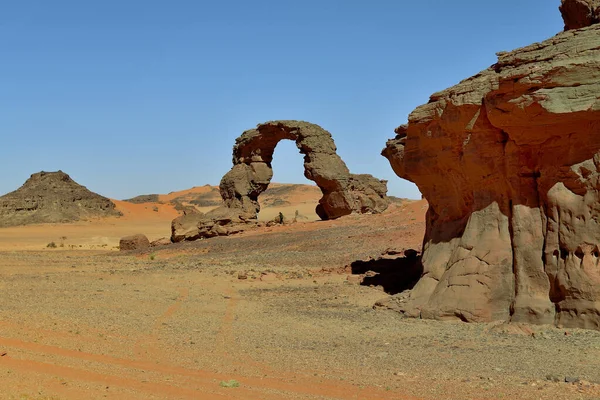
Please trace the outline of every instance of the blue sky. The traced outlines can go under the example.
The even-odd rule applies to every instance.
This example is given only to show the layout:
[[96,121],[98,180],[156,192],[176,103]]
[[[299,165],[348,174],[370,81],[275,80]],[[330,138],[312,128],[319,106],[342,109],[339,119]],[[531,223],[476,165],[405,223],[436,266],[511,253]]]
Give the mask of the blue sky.
[[[125,198],[144,193],[162,193],[210,183],[215,185],[231,166],[231,151],[236,136],[259,123],[277,119],[297,119],[317,123],[332,133],[340,154],[353,173],[370,173],[388,181],[390,195],[419,198],[417,187],[397,177],[380,153],[395,127],[405,122],[409,113],[432,93],[452,85],[496,62],[495,52],[513,49],[549,38],[563,29],[557,0],[505,0],[501,2],[466,0],[302,0],[205,1],[201,0],[114,0],[92,1],[68,0],[0,0],[0,195],[18,188],[33,172],[62,170],[92,190],[113,198]],[[309,183],[303,176],[302,158],[292,142],[281,142],[275,153],[273,181]]]

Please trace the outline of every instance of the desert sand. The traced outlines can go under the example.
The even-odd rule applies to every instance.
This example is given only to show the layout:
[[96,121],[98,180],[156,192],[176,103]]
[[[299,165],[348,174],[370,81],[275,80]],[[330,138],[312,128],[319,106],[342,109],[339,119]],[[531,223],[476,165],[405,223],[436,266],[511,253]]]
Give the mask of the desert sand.
[[[401,318],[398,313],[372,307],[377,301],[388,296],[372,279],[387,272],[376,262],[382,253],[420,247],[425,225],[425,201],[393,205],[382,215],[353,215],[332,221],[311,221],[259,229],[233,236],[153,248],[143,252],[116,252],[111,246],[120,234],[143,231],[153,238],[169,233],[164,224],[176,212],[166,206],[155,211],[145,205],[118,205],[125,215],[115,220],[45,227],[36,226],[1,229],[3,248],[0,254],[2,306],[0,313],[0,378],[2,398],[13,399],[497,399],[598,399],[600,332],[537,326],[450,323]],[[353,270],[353,261],[366,260],[373,269],[366,278]],[[44,242],[61,236],[67,236],[64,248],[47,249]],[[80,239],[95,247],[69,248]],[[22,248],[15,244],[25,239]]]
[[[597,138],[600,116],[598,82],[600,62],[600,0],[561,0],[565,31],[546,41],[509,52],[501,51],[496,64],[451,88],[436,93],[409,115],[408,124],[400,125],[382,153],[398,176],[415,182],[426,200],[389,201],[385,182],[367,174],[353,175],[338,155],[330,132],[305,121],[270,121],[245,132],[235,141],[232,170],[223,177],[219,190],[208,185],[162,195],[148,194],[115,203],[80,186],[62,171],[34,173],[22,187],[0,199],[0,399],[256,399],[372,400],[497,399],[600,399],[600,229],[600,155]],[[291,138],[305,157],[305,174],[320,186],[273,185],[265,191],[272,177],[271,162],[276,143]],[[136,236],[145,247],[126,246],[123,236],[143,233],[151,240],[170,237],[172,220],[177,217],[171,242],[151,246],[146,237]],[[318,213],[325,221],[317,221],[314,209],[323,191]],[[221,204],[220,193],[226,206],[204,216]],[[254,216],[272,223],[254,224]]]
[[[101,249],[117,251],[120,238],[126,236],[143,232],[151,241],[171,235],[170,225],[172,220],[178,216],[179,212],[170,202],[176,199],[183,199],[182,205],[189,206],[185,199],[192,200],[200,195],[217,191],[210,199],[220,202],[217,188],[206,185],[158,196],[160,201],[136,204],[125,201],[111,199],[122,216],[58,224],[43,224],[0,228],[0,251],[19,250],[44,250],[49,243],[54,242],[60,249],[83,250]],[[319,218],[314,211],[321,192],[315,185],[290,185],[273,183],[261,200],[264,204],[259,215],[259,220],[268,221],[283,213],[288,219],[293,219],[297,209],[301,217],[300,221],[315,221]],[[207,207],[193,206],[199,211],[205,213],[217,207],[216,205]],[[274,199],[284,203],[280,206],[270,206]]]

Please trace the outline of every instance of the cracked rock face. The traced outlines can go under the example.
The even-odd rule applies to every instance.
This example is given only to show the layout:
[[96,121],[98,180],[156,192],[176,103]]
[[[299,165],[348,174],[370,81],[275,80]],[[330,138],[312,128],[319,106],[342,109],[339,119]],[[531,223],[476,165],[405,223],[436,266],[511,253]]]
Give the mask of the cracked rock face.
[[398,128],[396,138],[389,141],[383,152],[398,175],[416,183],[430,205],[423,251],[424,274],[413,290],[403,310],[407,315],[441,319],[461,319],[467,321],[509,320],[536,323],[553,323],[565,326],[600,329],[600,25],[564,32],[549,40],[501,55],[496,65],[451,88],[433,95],[428,103],[411,112],[408,125]]
[[578,29],[586,27],[600,22],[600,0],[562,0],[561,3],[560,9],[565,25],[565,30]]
[[204,215],[191,215],[179,217],[172,223],[172,241],[178,241],[226,235],[238,232],[255,223],[260,207],[258,200],[259,195],[267,189],[273,175],[271,164],[276,145],[282,140],[293,140],[304,157],[305,177],[315,182],[323,193],[316,210],[321,220],[333,219],[353,213],[380,213],[387,209],[389,203],[386,182],[365,174],[351,174],[342,159],[337,155],[335,144],[330,133],[317,125],[300,121],[274,121],[258,125],[257,128],[246,131],[237,139],[233,151],[233,168],[221,179],[220,192],[224,202],[223,206]]

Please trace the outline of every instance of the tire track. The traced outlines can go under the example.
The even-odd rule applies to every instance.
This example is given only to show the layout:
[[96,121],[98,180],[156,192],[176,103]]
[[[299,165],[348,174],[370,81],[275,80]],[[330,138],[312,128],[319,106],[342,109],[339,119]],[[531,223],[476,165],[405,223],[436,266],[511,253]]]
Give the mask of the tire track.
[[242,367],[252,366],[265,376],[271,376],[275,378],[268,378],[272,383],[277,382],[278,389],[290,388],[290,385],[286,385],[283,381],[293,382],[298,380],[298,375],[303,375],[301,379],[308,385],[319,388],[314,390],[302,390],[302,393],[325,396],[334,396],[341,399],[367,400],[393,398],[398,400],[403,399],[408,399],[408,397],[399,397],[379,396],[373,397],[369,392],[378,389],[371,388],[367,390],[351,386],[317,382],[307,373],[297,372],[293,374],[275,370],[270,366],[266,364],[258,362],[247,354],[240,352],[236,353],[235,357],[227,350],[235,347],[235,340],[233,323],[235,320],[235,310],[240,300],[238,291],[230,286],[225,289],[224,296],[228,301],[221,325],[218,335],[220,345],[218,350],[218,354],[227,359],[234,365]]
[[[149,362],[76,351],[53,346],[0,337],[0,347],[19,349],[39,355],[52,355],[122,367],[132,370],[148,371],[189,378],[184,387],[160,383],[144,382],[135,378],[109,375],[67,366],[25,359],[14,358],[9,355],[0,358],[0,365],[24,372],[31,371],[86,382],[93,382],[122,387],[148,393],[163,394],[177,398],[206,399],[238,398],[252,400],[280,399],[281,395],[272,394],[273,391],[284,392],[289,396],[318,396],[323,398],[338,399],[383,400],[383,399],[416,400],[417,398],[388,393],[376,388],[365,388],[361,390],[351,385],[344,385],[304,380],[298,382],[266,377],[260,378],[221,374],[203,370],[193,370]],[[218,382],[231,379],[239,381],[242,385],[230,394],[218,389]]]
[[163,324],[177,312],[181,307],[184,301],[186,301],[189,296],[189,287],[182,287],[178,289],[179,293],[174,303],[169,306],[166,311],[157,318],[156,319],[149,334],[138,339],[134,345],[134,353],[141,359],[159,359],[160,352],[156,350],[159,348],[158,344],[159,332]]

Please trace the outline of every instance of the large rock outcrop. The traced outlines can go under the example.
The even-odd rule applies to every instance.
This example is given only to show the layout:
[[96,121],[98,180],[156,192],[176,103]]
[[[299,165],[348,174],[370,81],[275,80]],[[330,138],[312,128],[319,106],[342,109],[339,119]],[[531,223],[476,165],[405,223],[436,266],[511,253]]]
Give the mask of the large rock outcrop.
[[389,141],[383,152],[398,175],[417,184],[429,204],[422,259],[424,271],[403,309],[407,315],[441,319],[454,318],[470,321],[503,320],[558,324],[573,327],[600,329],[600,24],[564,32],[547,41],[507,53],[500,53],[497,64],[475,76],[432,96],[429,103],[410,113],[408,125],[398,128],[396,138]]
[[[193,240],[203,237],[226,235],[237,232],[254,223],[260,210],[258,198],[267,188],[273,175],[271,164],[275,148],[279,141],[287,139],[295,141],[300,152],[304,157],[305,176],[316,183],[323,193],[316,210],[321,219],[333,219],[353,213],[378,213],[384,211],[390,203],[386,197],[387,187],[386,182],[369,175],[361,175],[351,174],[346,165],[336,152],[336,147],[330,133],[315,124],[299,121],[274,121],[258,125],[257,128],[246,131],[237,139],[233,151],[233,168],[221,179],[220,192],[225,205],[204,215],[185,215],[173,221],[172,228],[172,241]],[[197,224],[198,230],[192,227]]]
[[565,30],[579,29],[585,27],[598,23],[600,23],[600,0],[562,0],[560,8],[565,24]]
[[121,215],[111,200],[90,191],[85,187],[75,182],[65,173],[61,171],[53,172],[42,172],[34,174],[17,190],[0,197],[0,227],[45,223],[57,223],[70,222],[90,218],[116,216]]

